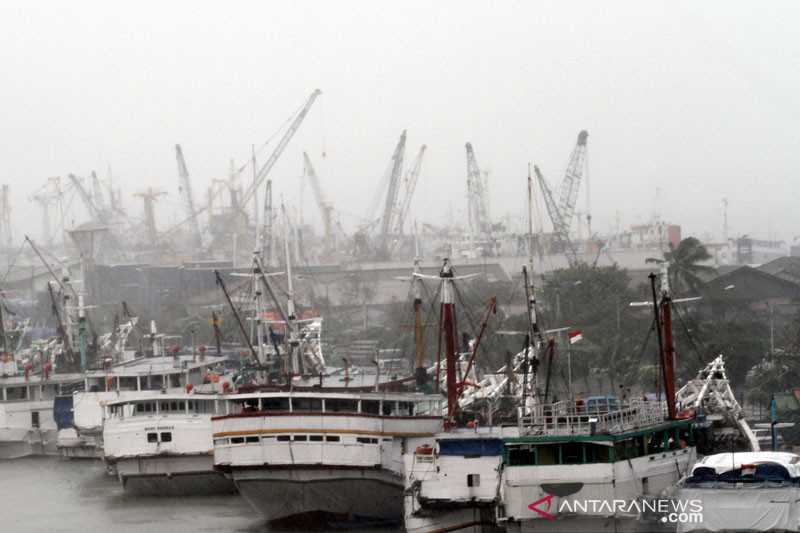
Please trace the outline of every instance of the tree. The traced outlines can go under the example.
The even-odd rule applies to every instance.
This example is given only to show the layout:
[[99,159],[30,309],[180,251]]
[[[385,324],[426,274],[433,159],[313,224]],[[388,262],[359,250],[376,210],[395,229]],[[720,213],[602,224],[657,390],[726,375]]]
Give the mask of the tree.
[[668,251],[664,252],[663,259],[655,258],[647,258],[646,263],[667,263],[670,285],[674,293],[689,291],[696,292],[703,283],[703,277],[712,275],[716,272],[715,268],[701,263],[710,260],[711,256],[703,244],[696,237],[688,237],[681,240],[676,248],[670,241]]

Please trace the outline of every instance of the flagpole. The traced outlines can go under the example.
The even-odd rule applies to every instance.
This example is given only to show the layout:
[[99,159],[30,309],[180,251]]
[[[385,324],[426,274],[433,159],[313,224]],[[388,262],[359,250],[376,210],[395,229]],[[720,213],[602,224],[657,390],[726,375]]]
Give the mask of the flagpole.
[[570,338],[569,340],[569,335],[567,335],[567,347],[568,369],[568,390],[570,401],[571,403],[574,399],[572,384],[571,358],[572,348],[571,350],[572,342]]

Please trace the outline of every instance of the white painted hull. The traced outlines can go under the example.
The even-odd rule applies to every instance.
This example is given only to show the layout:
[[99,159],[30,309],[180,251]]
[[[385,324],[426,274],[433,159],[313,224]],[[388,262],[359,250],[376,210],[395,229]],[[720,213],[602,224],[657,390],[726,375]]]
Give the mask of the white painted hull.
[[[635,514],[623,514],[611,515],[602,509],[595,512],[559,512],[562,502],[593,500],[609,501],[618,500],[631,501],[646,497],[660,497],[677,484],[693,463],[696,457],[694,447],[682,450],[665,452],[613,463],[580,465],[508,467],[504,470],[501,488],[502,514],[508,520],[504,523],[518,532],[533,531],[623,531],[652,530],[652,525],[645,524],[641,517]],[[554,495],[549,513],[555,516],[554,520],[546,519],[529,509],[528,505],[547,495],[557,485],[571,485],[576,487],[576,491],[562,497]]]
[[[495,525],[494,507],[475,507],[447,510],[438,510],[429,513],[407,514],[404,519],[406,533],[423,533],[446,532],[471,533],[493,533],[503,531]],[[414,497],[410,495],[405,495],[406,509],[410,506],[408,499]]]
[[57,455],[56,442],[56,429],[3,428],[0,428],[0,459],[12,459],[24,457],[32,455]]
[[231,475],[240,493],[248,503],[269,521],[322,513],[342,517],[401,521],[403,513],[403,494],[402,481],[399,477],[381,469],[335,468],[298,468],[288,469],[252,469],[234,470]]
[[213,469],[213,456],[208,454],[200,455],[168,455],[145,457],[136,457],[117,460],[109,464],[114,468],[125,491],[130,494],[144,496],[182,496],[230,493],[236,491],[233,482]]
[[75,428],[66,428],[58,431],[57,438],[57,447],[58,453],[62,458],[69,459],[102,459],[103,455],[102,440],[101,435],[95,436],[77,435]]
[[636,518],[630,517],[562,517],[553,521],[541,520],[507,523],[505,529],[506,533],[532,533],[537,532],[578,533],[623,533],[628,532],[632,533],[639,532],[654,531]]

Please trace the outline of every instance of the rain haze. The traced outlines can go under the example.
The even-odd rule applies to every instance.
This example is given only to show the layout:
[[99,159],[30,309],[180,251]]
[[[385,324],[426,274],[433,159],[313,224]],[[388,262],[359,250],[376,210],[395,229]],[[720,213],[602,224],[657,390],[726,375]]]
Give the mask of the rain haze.
[[465,141],[473,142],[479,164],[489,172],[491,210],[499,216],[510,215],[521,228],[527,162],[535,161],[554,182],[562,173],[578,130],[590,131],[589,170],[595,228],[604,232],[615,228],[618,210],[622,225],[645,222],[657,211],[663,219],[680,220],[686,234],[722,235],[722,198],[728,198],[730,231],[791,240],[800,216],[793,206],[793,179],[800,166],[797,129],[800,46],[795,38],[798,4],[775,1],[763,6],[745,2],[502,2],[498,3],[242,2],[222,6],[206,2],[139,2],[132,4],[38,2],[21,4],[4,3],[1,9],[3,87],[0,149],[12,191],[14,225],[37,233],[40,223],[27,215],[33,205],[28,198],[48,177],[97,170],[104,178],[110,165],[115,182],[126,188],[122,200],[133,213],[142,209],[132,195],[149,184],[169,192],[158,208],[159,224],[180,220],[164,208],[179,204],[173,144],[181,143],[198,191],[213,178],[227,177],[231,157],[240,165],[247,163],[251,145],[261,146],[317,87],[324,93],[270,175],[286,200],[297,196],[304,149],[317,161],[319,177],[348,228],[360,223],[401,130],[408,129],[409,147],[428,144],[428,155],[411,210],[414,218],[439,223],[451,212],[465,211]]
[[429,533],[799,531],[800,480],[800,215],[796,193],[800,162],[800,2],[794,1],[293,1],[34,1],[0,1],[0,347],[0,513],[4,532],[141,531]]

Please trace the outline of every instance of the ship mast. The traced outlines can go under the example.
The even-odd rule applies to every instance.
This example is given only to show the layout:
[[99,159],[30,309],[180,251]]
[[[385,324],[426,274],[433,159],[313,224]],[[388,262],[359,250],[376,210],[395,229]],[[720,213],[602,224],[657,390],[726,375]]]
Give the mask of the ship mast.
[[676,419],[677,415],[675,396],[674,371],[674,347],[672,334],[671,299],[668,277],[668,263],[664,262],[661,266],[661,275],[660,300],[656,290],[656,274],[652,273],[648,276],[650,280],[653,300],[653,306],[656,323],[660,363],[661,366],[669,419]]
[[453,282],[454,274],[449,259],[445,258],[439,276],[441,280],[441,302],[442,332],[445,338],[445,354],[447,397],[447,416],[446,425],[450,427],[454,426],[458,397],[458,385],[456,373],[457,355],[457,350],[455,326],[455,311]]

